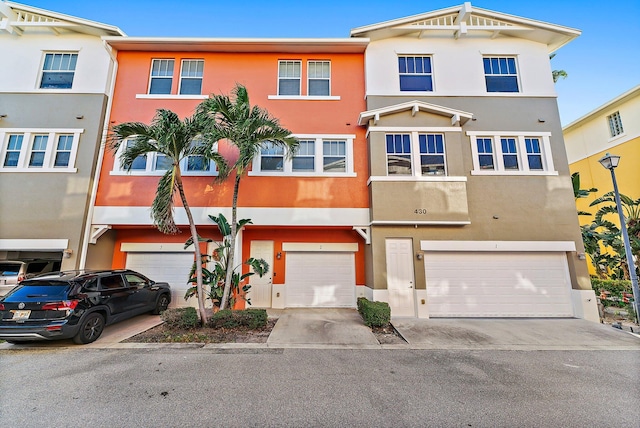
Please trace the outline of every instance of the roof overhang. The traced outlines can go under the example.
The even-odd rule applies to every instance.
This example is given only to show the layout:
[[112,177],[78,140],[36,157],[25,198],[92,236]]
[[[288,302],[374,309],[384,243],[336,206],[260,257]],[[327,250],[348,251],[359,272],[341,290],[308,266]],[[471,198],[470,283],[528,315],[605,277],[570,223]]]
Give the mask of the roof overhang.
[[457,38],[464,37],[470,34],[484,34],[492,39],[501,36],[523,38],[548,45],[548,51],[552,52],[569,42],[581,34],[580,30],[484,9],[472,7],[470,2],[466,2],[462,5],[361,27],[353,29],[350,33],[352,37],[368,37],[372,40],[376,40],[394,37],[424,37],[429,34],[448,34],[452,37]]
[[124,32],[117,27],[75,17],[25,5],[9,1],[4,2],[0,2],[0,33],[4,32],[16,35],[22,35],[25,31],[34,30],[46,30],[56,35],[67,33],[78,33],[99,36],[127,36]]
[[572,130],[591,120],[594,116],[605,113],[608,110],[614,109],[621,104],[634,98],[640,96],[640,85],[638,85],[609,101],[563,127],[563,132],[567,132]]
[[103,37],[104,41],[114,48],[120,51],[159,51],[170,52],[174,51],[193,52],[273,52],[296,53],[364,53],[369,42],[368,38],[337,38],[333,39],[323,38],[298,39],[294,38],[169,38],[143,37]]
[[359,114],[358,124],[361,126],[367,125],[368,122],[373,119],[375,125],[381,117],[387,115],[394,114],[405,111],[411,111],[413,117],[420,111],[426,112],[449,117],[452,125],[463,125],[469,120],[473,118],[473,114],[471,113],[419,101],[416,100],[363,112]]

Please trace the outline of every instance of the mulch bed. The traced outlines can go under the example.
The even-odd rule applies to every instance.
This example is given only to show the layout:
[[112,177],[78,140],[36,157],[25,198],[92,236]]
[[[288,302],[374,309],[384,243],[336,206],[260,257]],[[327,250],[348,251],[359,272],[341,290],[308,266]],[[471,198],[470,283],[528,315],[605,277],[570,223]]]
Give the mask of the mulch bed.
[[[212,328],[206,327],[191,329],[186,329],[170,328],[164,324],[155,327],[123,341],[127,343],[245,343],[266,343],[269,336],[278,319],[269,319],[266,326],[261,329],[253,330],[241,327],[235,328]],[[380,344],[402,344],[406,343],[391,324],[390,326],[371,329]]]

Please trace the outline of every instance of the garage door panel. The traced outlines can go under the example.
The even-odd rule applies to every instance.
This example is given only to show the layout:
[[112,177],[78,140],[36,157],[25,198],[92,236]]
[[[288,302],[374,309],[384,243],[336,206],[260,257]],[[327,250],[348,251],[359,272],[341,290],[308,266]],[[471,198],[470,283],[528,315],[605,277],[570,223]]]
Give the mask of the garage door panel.
[[492,317],[515,317],[519,316],[540,317],[573,316],[570,293],[570,285],[564,253],[523,253],[473,252],[447,253],[425,253],[425,270],[429,311],[430,316],[437,317],[473,316]]
[[286,307],[355,307],[355,261],[353,253],[288,252],[286,262]]
[[127,254],[126,268],[139,272],[153,280],[159,282],[167,282],[170,284],[172,297],[171,307],[181,307],[190,306],[197,307],[197,298],[191,298],[185,302],[184,296],[187,289],[191,286],[187,282],[194,258],[193,253],[157,253],[131,252]]

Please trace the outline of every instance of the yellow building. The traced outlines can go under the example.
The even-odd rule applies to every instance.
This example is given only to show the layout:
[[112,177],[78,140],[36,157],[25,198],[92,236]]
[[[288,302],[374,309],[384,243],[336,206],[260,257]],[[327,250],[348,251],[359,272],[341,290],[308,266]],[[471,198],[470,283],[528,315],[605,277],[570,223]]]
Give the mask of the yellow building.
[[[597,188],[597,192],[591,193],[588,197],[576,200],[577,209],[595,214],[599,207],[589,207],[595,199],[614,189],[610,172],[598,162],[607,153],[620,156],[620,162],[615,171],[619,192],[634,199],[640,198],[640,84],[573,122],[563,128],[564,139],[571,173],[580,172],[581,189]],[[590,224],[594,216],[579,216],[580,225]],[[607,216],[607,220],[619,223],[617,216]],[[589,264],[590,271],[594,273],[591,264]]]

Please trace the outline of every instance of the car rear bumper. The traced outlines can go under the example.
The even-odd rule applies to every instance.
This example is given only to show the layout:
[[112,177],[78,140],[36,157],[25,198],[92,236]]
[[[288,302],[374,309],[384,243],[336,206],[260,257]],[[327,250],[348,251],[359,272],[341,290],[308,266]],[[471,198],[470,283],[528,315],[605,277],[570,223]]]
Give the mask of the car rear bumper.
[[57,324],[49,324],[45,326],[39,326],[19,324],[13,325],[7,325],[7,322],[0,326],[0,340],[17,341],[54,340],[71,338],[75,336],[79,329],[79,325]]

